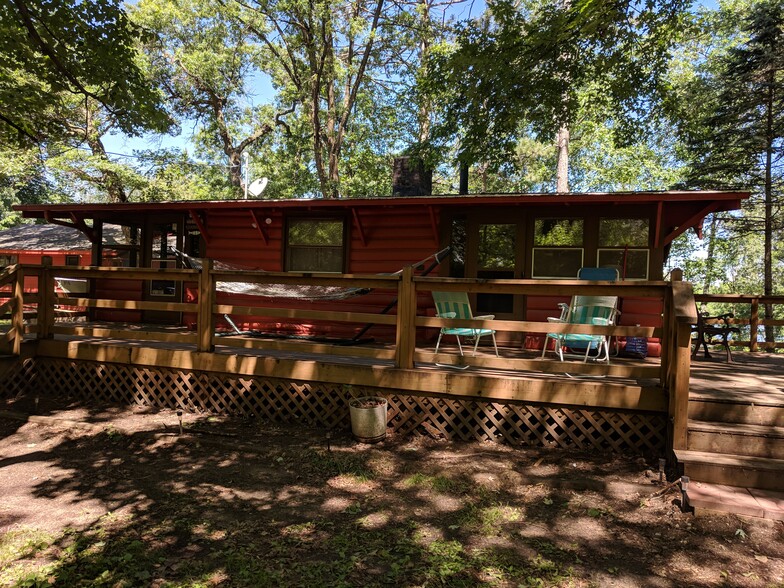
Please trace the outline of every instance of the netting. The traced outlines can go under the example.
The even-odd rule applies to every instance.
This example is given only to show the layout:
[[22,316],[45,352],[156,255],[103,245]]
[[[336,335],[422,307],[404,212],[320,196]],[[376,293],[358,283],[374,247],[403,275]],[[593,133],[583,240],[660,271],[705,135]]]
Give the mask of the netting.
[[[250,295],[274,299],[295,299],[313,301],[327,301],[342,300],[367,294],[372,290],[366,288],[351,288],[335,286],[298,285],[286,284],[260,284],[244,282],[233,282],[219,281],[216,285],[217,290],[225,293]],[[172,251],[181,261],[184,267],[199,270],[203,267],[200,258],[192,257],[174,248]],[[235,271],[264,271],[257,268],[250,268],[214,260],[213,267],[218,270]],[[449,253],[450,248],[446,248],[413,265],[417,269],[432,259],[434,264],[438,265]],[[402,270],[392,273],[383,275],[399,275]]]

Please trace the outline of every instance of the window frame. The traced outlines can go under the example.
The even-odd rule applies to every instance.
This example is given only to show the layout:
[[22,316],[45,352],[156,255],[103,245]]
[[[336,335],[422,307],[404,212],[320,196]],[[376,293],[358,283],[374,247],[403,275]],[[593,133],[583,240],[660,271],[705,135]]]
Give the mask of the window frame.
[[[622,279],[630,281],[646,281],[650,279],[651,249],[650,243],[651,237],[651,222],[650,218],[642,216],[599,216],[598,237],[596,255],[596,266],[601,267],[608,264],[602,264],[600,258],[602,253],[607,251],[623,253],[625,251],[638,253],[644,251],[646,255],[645,272],[645,277],[623,277],[623,268],[619,267],[619,274]],[[602,221],[645,221],[647,225],[647,245],[607,245],[602,242],[601,237],[601,225]]]
[[[348,266],[349,247],[350,243],[349,224],[345,215],[330,215],[330,214],[314,216],[308,215],[299,215],[293,214],[286,217],[284,227],[282,247],[282,266],[284,272],[297,273],[322,273],[345,274]],[[294,223],[306,221],[316,222],[320,221],[339,222],[343,225],[341,234],[342,242],[340,246],[341,250],[341,267],[339,271],[318,269],[319,270],[313,270],[291,269],[291,255],[292,247],[289,242],[290,229]],[[294,245],[293,250],[298,247],[321,248],[337,249],[337,246],[300,246]]]
[[[575,216],[564,217],[558,216],[542,216],[533,218],[533,222],[531,242],[531,272],[530,274],[532,279],[576,279],[579,269],[584,266],[586,255],[586,230],[587,220],[585,217]],[[578,221],[582,223],[582,242],[579,246],[573,245],[566,245],[562,246],[552,245],[536,245],[536,237],[537,239],[536,227],[537,221],[545,221],[543,220],[568,221]],[[535,270],[536,266],[536,256],[539,251],[580,251],[580,263],[572,276],[560,276],[537,274]]]
[[[629,247],[628,252],[643,252],[646,254],[645,275],[644,277],[631,277],[623,275],[623,268],[618,268],[619,274],[624,281],[648,281],[650,274],[650,267],[651,253],[650,248],[636,247]],[[596,267],[602,267],[600,259],[601,252],[607,251],[623,253],[626,248],[618,247],[597,247],[596,262]],[[606,264],[609,267],[615,267]]]

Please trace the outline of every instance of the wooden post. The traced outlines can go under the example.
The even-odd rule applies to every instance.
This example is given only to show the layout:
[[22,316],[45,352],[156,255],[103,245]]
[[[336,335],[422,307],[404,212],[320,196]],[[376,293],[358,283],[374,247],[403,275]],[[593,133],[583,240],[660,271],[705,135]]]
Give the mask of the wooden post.
[[21,355],[21,347],[24,335],[24,271],[22,267],[19,267],[16,273],[16,278],[13,290],[14,306],[13,315],[11,321],[12,325],[11,330],[14,334],[14,338],[11,347],[11,354],[16,355]]
[[215,299],[215,285],[211,274],[213,267],[213,261],[210,259],[202,259],[202,266],[198,286],[198,301],[197,326],[198,338],[197,351],[204,352],[210,352],[214,351],[213,339],[215,327],[215,322],[213,310]]
[[51,268],[52,266],[52,260],[51,256],[42,256],[42,265],[38,281],[38,324],[37,339],[48,339],[54,337],[51,331],[54,323],[54,279]]
[[759,325],[759,298],[754,297],[751,301],[750,320],[750,352],[758,352],[758,347],[757,336]]
[[669,386],[669,405],[668,409],[671,429],[670,441],[672,450],[686,449],[688,441],[688,417],[691,347],[691,326],[697,319],[695,303],[691,284],[673,279],[672,284],[672,313],[673,319],[670,324],[673,330],[669,340],[673,342],[672,364],[670,369],[671,375]]
[[[674,349],[674,333],[673,328],[674,326],[673,295],[672,287],[666,291],[664,301],[664,310],[662,319],[661,356],[660,379],[662,386],[666,387],[669,385],[670,369],[672,365]],[[671,282],[677,282],[682,281],[682,270],[676,268],[671,271]]]
[[416,336],[415,320],[417,308],[416,288],[413,279],[413,269],[410,265],[403,269],[398,289],[398,302],[396,336],[396,349],[395,364],[397,368],[410,369],[414,368],[414,359]]

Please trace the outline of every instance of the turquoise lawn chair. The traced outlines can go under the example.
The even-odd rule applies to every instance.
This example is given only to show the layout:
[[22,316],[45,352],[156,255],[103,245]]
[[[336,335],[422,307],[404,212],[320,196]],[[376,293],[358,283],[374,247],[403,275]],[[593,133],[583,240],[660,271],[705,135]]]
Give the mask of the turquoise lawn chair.
[[[574,296],[564,318],[549,317],[547,322],[563,324],[608,326],[614,324],[618,314],[618,297],[614,296]],[[561,361],[564,361],[564,349],[585,349],[583,363],[589,359],[591,350],[596,350],[595,360],[609,363],[609,339],[607,335],[598,334],[556,333],[547,333],[542,354],[543,358],[547,350],[547,344],[550,338],[555,341],[555,351]]]
[[[489,320],[494,318],[495,315],[473,316],[467,294],[463,292],[432,292],[438,318],[443,318]],[[443,334],[456,336],[461,356],[463,355],[463,349],[459,337],[473,337],[475,341],[473,355],[476,355],[477,347],[482,336],[490,335],[494,346],[496,357],[499,357],[495,336],[495,330],[482,328],[465,328],[443,327],[440,331],[435,351],[437,354]]]

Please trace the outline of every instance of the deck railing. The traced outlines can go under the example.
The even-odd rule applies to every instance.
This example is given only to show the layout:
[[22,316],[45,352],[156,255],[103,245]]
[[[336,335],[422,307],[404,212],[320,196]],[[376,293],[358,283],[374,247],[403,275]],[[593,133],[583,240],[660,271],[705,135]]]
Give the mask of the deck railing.
[[734,339],[731,343],[733,347],[747,348],[753,352],[763,349],[769,349],[784,348],[784,341],[767,342],[758,340],[760,327],[784,327],[784,320],[773,318],[772,313],[760,319],[760,306],[768,308],[778,305],[784,305],[784,296],[769,296],[730,294],[695,294],[694,298],[698,304],[719,303],[725,308],[729,306],[735,315],[730,321],[730,324],[748,326],[749,339]]
[[[202,270],[99,267],[53,267],[49,264],[12,266],[0,273],[0,288],[6,286],[6,299],[0,291],[0,313],[12,316],[12,331],[36,332],[39,338],[48,338],[55,334],[83,336],[107,336],[132,339],[148,339],[196,346],[198,351],[212,351],[218,338],[215,333],[215,316],[226,314],[247,317],[281,318],[296,321],[310,320],[362,324],[388,325],[396,330],[394,352],[389,347],[358,351],[356,347],[345,348],[344,355],[374,355],[381,359],[394,360],[396,368],[411,369],[415,362],[433,360],[434,353],[416,348],[416,342],[423,329],[432,329],[432,333],[443,327],[470,327],[542,335],[554,332],[602,334],[612,337],[636,337],[659,338],[665,346],[672,323],[671,286],[669,282],[591,282],[575,280],[491,280],[416,276],[410,267],[396,275],[361,275],[306,274],[215,270],[207,260]],[[519,320],[460,320],[417,314],[419,294],[429,297],[431,291],[448,291],[535,296],[607,295],[661,300],[664,310],[662,325],[656,327],[575,325]],[[217,282],[238,282],[271,285],[330,286],[384,290],[395,293],[398,301],[395,314],[297,308],[280,305],[227,304],[217,302]],[[54,286],[54,275],[60,278],[112,280],[163,280],[194,285],[199,297],[193,302],[173,302],[109,299],[86,294],[56,294]],[[56,324],[54,320],[56,306],[133,311],[160,311],[192,313],[197,316],[195,332],[166,332],[72,324]],[[473,357],[441,352],[438,361],[445,363],[462,361],[481,367],[537,371],[563,371],[561,362],[553,360],[490,357],[486,354]],[[663,348],[661,366],[569,362],[569,370],[577,373],[604,374],[632,378],[666,377],[670,358]],[[36,293],[24,293],[25,276],[36,276],[39,286]],[[324,345],[298,341],[297,346],[323,351]],[[235,338],[221,336],[220,344],[245,346]],[[37,311],[35,324],[24,325],[25,313]]]
[[[673,282],[592,282],[573,280],[490,280],[416,276],[411,267],[396,275],[352,275],[251,272],[216,270],[208,260],[200,270],[97,267],[53,267],[46,259],[42,266],[13,265],[0,272],[0,316],[9,315],[12,323],[0,343],[7,353],[19,355],[24,334],[34,333],[39,340],[59,335],[154,341],[189,346],[200,352],[213,352],[216,343],[240,348],[289,349],[311,353],[373,358],[399,370],[411,370],[411,378],[416,377],[415,363],[464,364],[513,372],[568,373],[634,379],[658,379],[669,395],[670,437],[674,448],[685,447],[690,361],[690,326],[696,322],[696,308],[691,284],[681,281],[680,271],[673,272]],[[536,296],[604,295],[655,299],[663,304],[661,327],[575,325],[513,320],[459,320],[419,314],[417,300],[433,291],[449,291]],[[441,327],[473,327],[532,334],[563,332],[656,338],[661,341],[661,361],[596,363],[562,362],[552,359],[489,356],[462,357],[452,352],[435,354],[416,345],[419,333],[428,328],[435,334]],[[396,314],[373,313],[276,306],[224,304],[217,301],[218,282],[233,282],[380,289],[397,295]],[[361,346],[343,347],[321,343],[256,341],[237,336],[216,336],[215,317],[220,314],[380,325],[395,329],[395,346]],[[170,302],[127,300],[57,294],[54,287],[55,277],[94,280],[167,280],[196,286],[196,302]],[[145,330],[140,326],[55,323],[56,305],[97,309],[182,312],[196,315],[196,332]],[[26,275],[37,279],[37,293],[24,293]],[[591,398],[580,397],[569,403],[591,406]],[[37,312],[35,324],[24,319],[33,309]],[[547,399],[546,385],[541,398]],[[481,398],[481,389],[472,393]]]

